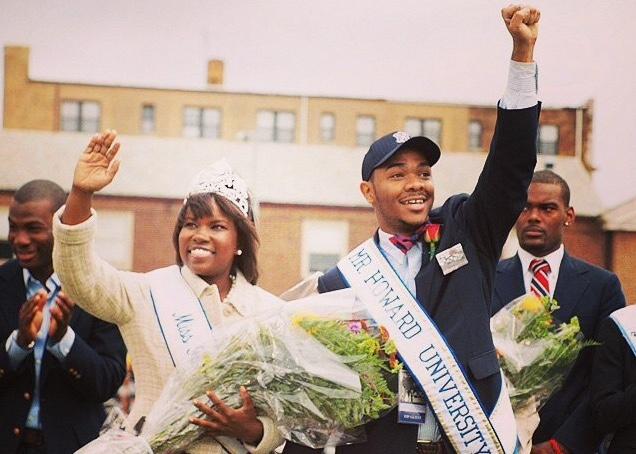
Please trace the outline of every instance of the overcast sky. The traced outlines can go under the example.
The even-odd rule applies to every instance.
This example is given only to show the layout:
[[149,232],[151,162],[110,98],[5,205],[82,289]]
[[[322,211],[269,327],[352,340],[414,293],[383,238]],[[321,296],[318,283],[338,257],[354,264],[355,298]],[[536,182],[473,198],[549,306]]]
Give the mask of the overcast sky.
[[[22,1],[0,0],[0,43],[31,46],[31,78],[42,80],[199,89],[205,87],[207,59],[218,58],[225,60],[225,88],[232,91],[384,98],[422,101],[494,104],[504,89],[511,42],[499,15],[504,2],[489,0],[402,0],[250,1],[238,0],[178,1],[156,0],[110,0]],[[533,2],[542,10],[541,28],[535,56],[540,68],[540,98],[549,106],[579,106],[589,99],[594,99],[594,144],[595,184],[606,208],[636,196],[636,42],[633,31],[636,20],[636,1],[546,0]]]

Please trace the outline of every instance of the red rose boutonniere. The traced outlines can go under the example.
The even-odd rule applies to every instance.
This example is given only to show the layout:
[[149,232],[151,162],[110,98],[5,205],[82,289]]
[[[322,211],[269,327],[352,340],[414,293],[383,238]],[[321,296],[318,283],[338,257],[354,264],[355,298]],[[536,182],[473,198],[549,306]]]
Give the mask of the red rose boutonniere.
[[432,224],[430,223],[426,225],[426,229],[424,233],[423,240],[428,244],[429,248],[429,260],[432,260],[435,255],[436,251],[441,235],[441,224]]

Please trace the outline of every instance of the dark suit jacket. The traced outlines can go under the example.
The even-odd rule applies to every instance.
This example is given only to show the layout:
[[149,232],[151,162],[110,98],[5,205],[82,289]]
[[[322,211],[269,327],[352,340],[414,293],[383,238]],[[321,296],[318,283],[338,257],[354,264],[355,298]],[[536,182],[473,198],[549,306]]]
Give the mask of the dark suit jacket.
[[[125,377],[125,347],[116,327],[93,317],[76,306],[70,324],[76,335],[72,348],[62,364],[45,349],[42,361],[40,384],[40,414],[43,433],[48,453],[70,454],[97,436],[105,415],[102,403],[114,395]],[[19,433],[23,430],[30,406],[35,381],[34,358],[32,352],[15,371],[11,369],[5,343],[13,330],[17,329],[19,309],[27,298],[22,269],[16,260],[11,260],[0,267],[0,372],[0,445],[2,453],[15,453],[19,442]]]
[[[625,306],[625,300],[618,277],[610,272],[569,256],[566,251],[561,264],[554,295],[560,307],[555,313],[555,318],[563,322],[568,322],[572,317],[577,316],[583,333],[587,339],[596,339],[601,321],[615,310]],[[589,406],[589,386],[594,350],[593,346],[582,351],[561,388],[553,394],[539,413],[541,421],[533,437],[534,444],[554,438],[576,453],[594,452],[600,441],[600,436],[594,429]],[[520,259],[516,256],[498,263],[493,302],[493,314],[514,299],[526,293],[523,280],[523,274]]]
[[[616,325],[611,319],[606,319],[601,324],[599,332],[599,339],[602,343],[596,352],[592,377],[592,404],[594,419],[598,430],[603,434],[614,433],[613,439],[608,450],[608,454],[636,453],[636,356],[629,346]],[[633,316],[636,317],[636,307],[633,307]]]
[[[469,263],[445,276],[436,260],[429,263],[427,250],[423,250],[423,264],[415,280],[418,300],[432,317],[454,351],[488,414],[492,411],[498,397],[501,384],[498,362],[489,328],[490,307],[496,263],[508,234],[526,202],[527,190],[536,162],[536,137],[540,106],[515,111],[499,109],[497,123],[489,154],[473,194],[451,196],[442,206],[433,210],[430,215],[430,222],[443,224],[438,251],[442,251],[460,243]],[[397,424],[397,415],[395,410],[384,417],[365,426],[368,442],[338,448],[337,453],[383,454],[390,453],[416,453],[417,425]],[[344,287],[337,269],[331,269],[319,281],[319,291],[324,292]],[[312,452],[308,449],[288,443],[284,453]]]

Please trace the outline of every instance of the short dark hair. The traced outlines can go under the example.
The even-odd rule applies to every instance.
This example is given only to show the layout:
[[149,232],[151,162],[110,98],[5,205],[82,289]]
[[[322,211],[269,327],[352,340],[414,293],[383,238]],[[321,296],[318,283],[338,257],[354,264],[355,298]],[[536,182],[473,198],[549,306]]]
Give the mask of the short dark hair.
[[531,183],[535,183],[552,184],[557,185],[561,187],[561,195],[566,207],[570,207],[570,189],[568,184],[561,176],[550,170],[542,170],[534,172]]
[[224,197],[216,194],[206,193],[201,193],[189,197],[179,211],[173,233],[173,243],[176,254],[176,261],[179,266],[183,266],[179,251],[179,234],[185,222],[186,213],[189,209],[196,218],[210,216],[212,212],[210,204],[213,200],[219,208],[236,225],[238,236],[238,246],[242,251],[241,255],[235,257],[231,273],[235,273],[238,268],[249,283],[256,284],[259,276],[257,261],[257,254],[259,243],[259,239],[254,222],[254,217],[251,202],[247,217],[234,204]]
[[19,203],[24,203],[41,200],[49,200],[52,204],[53,212],[57,211],[66,202],[66,194],[62,187],[53,181],[42,179],[36,179],[26,183],[19,188],[14,195],[14,200]]

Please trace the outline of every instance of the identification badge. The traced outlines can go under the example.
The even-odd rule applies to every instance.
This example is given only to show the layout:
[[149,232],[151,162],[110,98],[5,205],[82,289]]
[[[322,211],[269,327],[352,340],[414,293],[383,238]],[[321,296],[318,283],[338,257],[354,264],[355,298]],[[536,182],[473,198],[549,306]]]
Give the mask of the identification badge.
[[426,400],[424,395],[420,390],[408,372],[403,369],[399,371],[398,382],[399,397],[398,408],[398,422],[406,424],[421,424],[425,422],[426,418]]
[[462,267],[468,263],[467,259],[463,250],[461,243],[459,243],[437,254],[436,258],[441,268],[444,275],[446,275]]

